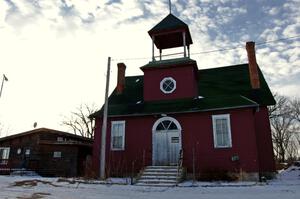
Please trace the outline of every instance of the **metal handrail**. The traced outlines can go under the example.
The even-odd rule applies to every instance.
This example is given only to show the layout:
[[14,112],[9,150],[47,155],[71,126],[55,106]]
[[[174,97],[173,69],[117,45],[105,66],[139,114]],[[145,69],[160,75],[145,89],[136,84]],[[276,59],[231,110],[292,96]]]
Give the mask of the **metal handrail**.
[[177,171],[176,184],[177,186],[179,179],[179,171],[181,167],[182,169],[183,159],[183,150],[181,149],[180,148],[179,155],[177,166]]

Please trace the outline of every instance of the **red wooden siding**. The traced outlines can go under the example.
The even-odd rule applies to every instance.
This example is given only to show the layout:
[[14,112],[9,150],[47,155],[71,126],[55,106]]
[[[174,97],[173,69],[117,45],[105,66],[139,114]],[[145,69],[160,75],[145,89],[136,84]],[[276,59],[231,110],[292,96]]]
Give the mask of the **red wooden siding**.
[[[257,142],[262,143],[270,134],[259,135],[257,140],[255,131],[258,133],[265,131],[268,125],[268,120],[264,120],[265,114],[265,110],[261,109],[262,113],[256,113],[254,109],[237,109],[224,111],[167,115],[176,119],[182,127],[182,144],[184,161],[183,166],[187,168],[189,173],[192,171],[193,161],[193,151],[194,149],[196,171],[199,173],[207,170],[218,169],[238,172],[241,170],[248,172],[258,172],[259,168],[259,157],[266,160],[261,162],[260,166],[266,171],[271,171],[274,162],[272,154],[270,154],[270,145],[267,151],[262,150],[257,146]],[[106,155],[107,159],[107,173],[115,175],[124,175],[133,171],[137,172],[144,166],[152,164],[152,126],[161,116],[158,115],[154,116],[109,118],[108,123],[107,146],[107,151]],[[232,141],[232,148],[214,148],[212,122],[212,115],[217,114],[230,114]],[[125,151],[110,151],[110,135],[111,121],[117,121],[120,120],[126,120],[125,131]],[[101,128],[101,121],[97,118],[97,123],[94,146],[94,168],[98,173],[99,167],[99,152]],[[232,156],[238,156],[240,161],[232,161]],[[256,117],[259,121],[255,120],[254,114]]]
[[[197,85],[194,66],[179,66],[181,67],[165,68],[149,69],[144,71],[144,101],[159,100],[165,100],[185,98],[189,98],[197,96]],[[160,89],[160,82],[166,77],[172,77],[176,82],[176,87],[175,91],[169,94],[163,93]]]
[[268,113],[268,109],[265,107],[260,107],[260,111],[255,113],[255,122],[257,141],[257,146],[259,153],[259,161],[260,171],[263,172],[271,171],[275,172],[275,165],[273,149],[272,142],[271,132]]

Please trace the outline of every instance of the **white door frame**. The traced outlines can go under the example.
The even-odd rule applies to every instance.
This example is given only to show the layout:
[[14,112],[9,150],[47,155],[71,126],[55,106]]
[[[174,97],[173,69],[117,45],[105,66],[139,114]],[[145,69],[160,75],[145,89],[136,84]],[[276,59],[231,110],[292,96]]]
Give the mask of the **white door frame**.
[[[175,131],[178,131],[179,137],[179,150],[182,149],[182,138],[181,131],[182,133],[182,128],[180,124],[175,118],[166,116],[167,117],[163,117],[157,120],[154,124],[152,128],[152,165],[154,165],[155,161],[155,154],[154,150],[155,148],[154,144],[155,146],[154,140],[155,140],[154,136],[157,131],[156,130],[157,126],[163,121],[168,120],[172,122],[177,126],[178,130]],[[169,131],[173,131],[175,130],[171,130]]]

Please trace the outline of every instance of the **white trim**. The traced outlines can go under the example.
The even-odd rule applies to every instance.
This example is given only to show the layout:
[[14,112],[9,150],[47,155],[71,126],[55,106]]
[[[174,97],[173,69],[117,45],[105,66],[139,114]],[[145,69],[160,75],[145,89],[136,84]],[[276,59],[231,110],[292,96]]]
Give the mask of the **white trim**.
[[[160,89],[163,93],[168,94],[172,93],[176,88],[176,83],[175,79],[174,79],[171,77],[165,77],[165,78],[161,80],[160,85]],[[173,82],[174,86],[172,89],[173,90],[168,91],[164,90],[163,85],[165,81],[166,81],[169,80]]]
[[[125,150],[125,120],[121,121],[111,121],[111,144],[110,142],[111,150],[114,151],[118,151]],[[120,148],[113,148],[113,142],[112,135],[113,125],[115,125],[116,124],[121,124],[123,125],[122,134],[123,132],[122,139],[122,147]]]
[[[214,147],[217,148],[231,148],[232,146],[231,128],[230,115],[231,114],[221,114],[219,115],[212,115],[213,132],[214,143]],[[227,127],[228,135],[229,144],[225,146],[221,146],[217,145],[217,141],[216,128],[216,120],[218,119],[226,119],[227,123]]]

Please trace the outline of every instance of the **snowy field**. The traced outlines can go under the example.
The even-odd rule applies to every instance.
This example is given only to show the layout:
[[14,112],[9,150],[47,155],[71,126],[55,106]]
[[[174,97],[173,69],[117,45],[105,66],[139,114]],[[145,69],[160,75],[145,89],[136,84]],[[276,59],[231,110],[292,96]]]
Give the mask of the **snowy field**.
[[155,198],[176,199],[194,198],[201,199],[214,199],[218,198],[227,199],[246,199],[250,198],[271,199],[300,199],[300,167],[293,166],[277,175],[277,179],[265,183],[247,182],[236,182],[232,183],[218,182],[211,183],[207,182],[201,182],[193,183],[189,181],[181,183],[178,187],[168,188],[143,187],[131,185],[119,185],[126,182],[124,179],[116,179],[110,180],[113,184],[103,184],[99,181],[94,181],[90,184],[76,182],[71,179],[66,179],[69,181],[60,180],[56,178],[28,177],[4,176],[0,176],[0,199],[87,199],[125,199],[129,198],[140,199],[151,199]]

